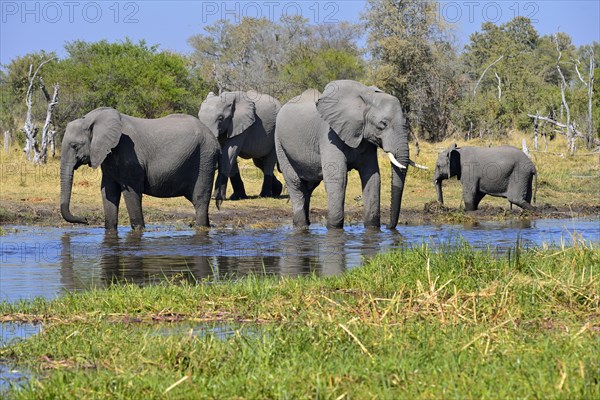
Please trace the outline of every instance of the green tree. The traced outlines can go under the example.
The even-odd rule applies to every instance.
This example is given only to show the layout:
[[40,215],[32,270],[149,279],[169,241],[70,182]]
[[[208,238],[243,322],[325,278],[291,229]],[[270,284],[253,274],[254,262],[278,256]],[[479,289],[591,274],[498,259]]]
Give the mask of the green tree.
[[309,25],[308,20],[298,16],[284,16],[278,22],[270,21],[265,18],[243,18],[238,25],[223,20],[206,27],[204,34],[195,35],[187,40],[194,49],[192,57],[201,75],[209,78],[210,84],[217,90],[245,90],[252,89],[272,95],[282,100],[289,99],[311,86],[321,90],[328,81],[336,79],[359,79],[363,76],[364,64],[360,52],[356,45],[356,40],[360,34],[359,26],[349,23]]
[[[197,71],[192,70],[190,60],[182,55],[158,50],[158,46],[149,46],[143,41],[135,43],[128,39],[121,43],[73,41],[65,46],[67,55],[64,59],[47,64],[41,72],[47,86],[57,81],[60,85],[59,103],[55,110],[54,119],[60,132],[67,122],[81,116],[98,107],[109,106],[127,114],[140,117],[155,118],[178,112],[196,115],[199,105],[210,89]],[[38,66],[41,59],[47,59],[55,55],[42,52],[13,59],[1,76],[2,94],[2,102],[0,107],[3,123],[14,129],[25,114],[24,98],[28,83],[27,78],[30,63]],[[45,102],[41,96],[41,101],[34,101],[34,118],[39,120],[45,116]]]
[[437,17],[438,4],[434,1],[406,0],[368,0],[368,8],[363,16],[368,32],[368,47],[372,60],[372,80],[377,86],[399,98],[408,113],[412,128],[416,127],[425,139],[434,140],[445,137],[449,131],[451,105],[459,96],[458,83],[458,66],[456,56],[456,50],[452,44],[452,31]]
[[468,110],[469,117],[463,120],[463,129],[474,129],[480,132],[495,135],[505,135],[512,129],[530,129],[532,120],[526,114],[539,114],[556,118],[560,114],[561,106],[560,86],[562,79],[557,69],[559,50],[562,54],[560,63],[561,71],[568,83],[573,79],[572,57],[574,50],[569,36],[563,33],[552,36],[544,36],[540,37],[530,20],[524,17],[517,17],[499,26],[488,22],[483,24],[481,31],[471,35],[470,40],[462,55],[464,70],[472,88],[470,95],[462,99],[460,109]]
[[158,46],[149,46],[143,41],[135,44],[128,39],[121,43],[110,43],[106,41],[91,43],[76,41],[66,45],[68,57],[59,64],[57,73],[64,82],[65,92],[71,94],[71,109],[89,110],[102,106],[113,107],[126,114],[149,118],[154,118],[177,112],[196,114],[198,105],[209,90],[199,77],[190,75],[190,61],[178,54],[158,51]]

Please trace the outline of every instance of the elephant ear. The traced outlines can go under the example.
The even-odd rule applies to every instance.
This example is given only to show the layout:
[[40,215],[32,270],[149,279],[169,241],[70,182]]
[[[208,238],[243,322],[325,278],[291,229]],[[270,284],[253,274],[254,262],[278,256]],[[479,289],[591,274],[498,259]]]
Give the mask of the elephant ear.
[[227,133],[228,138],[234,137],[240,134],[254,124],[256,117],[255,103],[248,98],[244,93],[235,96],[234,101],[233,117]]
[[366,96],[375,90],[353,81],[333,81],[328,84],[316,104],[317,109],[320,115],[330,126],[337,134],[345,144],[353,148],[358,147],[363,140],[367,107]]
[[460,157],[461,157],[460,153],[457,148],[455,143],[450,149],[448,154],[449,160],[449,177],[456,176],[459,181],[461,178],[461,164]]
[[121,114],[113,108],[99,108],[88,113],[84,118],[84,122],[91,134],[90,162],[92,167],[96,168],[102,164],[106,157],[119,142],[122,132],[122,127]]

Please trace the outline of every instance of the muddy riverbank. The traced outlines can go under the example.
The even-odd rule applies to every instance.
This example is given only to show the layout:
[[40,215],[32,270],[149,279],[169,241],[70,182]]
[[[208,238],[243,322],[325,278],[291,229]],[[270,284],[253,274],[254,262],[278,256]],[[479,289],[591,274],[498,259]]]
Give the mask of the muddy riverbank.
[[[467,212],[459,208],[445,207],[434,201],[424,203],[423,209],[410,208],[401,210],[400,224],[446,223],[450,222],[463,223],[482,221],[495,221],[515,219],[557,219],[591,217],[600,217],[600,204],[573,204],[561,205],[539,204],[534,212],[524,211],[517,207],[512,208],[488,205],[482,205],[478,211]],[[211,225],[220,228],[228,227],[269,228],[291,225],[291,207],[286,198],[269,200],[269,206],[261,205],[260,198],[241,201],[226,201],[218,211],[213,205],[210,213]],[[23,199],[19,201],[0,200],[0,225],[73,226],[61,217],[58,205],[45,202],[37,202],[31,199]],[[150,224],[165,224],[191,226],[194,220],[193,207],[168,207],[146,206],[144,209],[146,222]],[[74,212],[87,218],[91,226],[103,226],[103,216],[102,208],[97,206],[80,207],[74,206]],[[357,206],[346,210],[346,223],[360,223],[362,219],[362,207]],[[311,219],[313,223],[324,224],[328,210],[322,208],[311,208]],[[122,207],[120,215],[120,225],[128,226],[126,210]],[[382,206],[382,224],[388,220],[388,211]]]

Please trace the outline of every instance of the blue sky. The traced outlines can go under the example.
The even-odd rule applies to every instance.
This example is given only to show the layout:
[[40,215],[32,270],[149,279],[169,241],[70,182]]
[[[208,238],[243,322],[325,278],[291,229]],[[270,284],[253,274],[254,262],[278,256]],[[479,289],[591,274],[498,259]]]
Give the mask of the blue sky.
[[[202,33],[204,26],[222,17],[235,21],[242,16],[261,16],[277,19],[284,13],[301,15],[313,22],[334,22],[344,20],[358,22],[367,2],[358,0],[344,1],[289,1],[285,0],[243,1],[79,1],[70,0],[46,1],[13,1],[1,0],[0,31],[0,64],[7,64],[12,58],[41,50],[56,51],[60,56],[64,55],[64,44],[74,40],[97,41],[103,39],[119,41],[128,37],[136,41],[144,38],[148,44],[159,44],[161,49],[187,53],[192,51],[186,40],[194,34]],[[600,0],[482,1],[446,1],[441,2],[439,13],[440,17],[456,26],[459,41],[463,44],[467,42],[469,34],[478,31],[483,21],[503,23],[518,15],[530,17],[540,34],[551,34],[559,30],[569,34],[577,46],[600,40]]]

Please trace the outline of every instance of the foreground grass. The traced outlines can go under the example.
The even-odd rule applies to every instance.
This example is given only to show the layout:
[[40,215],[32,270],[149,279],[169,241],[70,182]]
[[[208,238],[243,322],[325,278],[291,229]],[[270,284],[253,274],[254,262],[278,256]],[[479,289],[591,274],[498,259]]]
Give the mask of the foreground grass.
[[[565,153],[565,138],[560,136],[549,143],[548,152],[531,153],[539,173],[538,204],[548,204],[558,207],[565,207],[581,205],[596,205],[599,199],[600,187],[600,154],[588,155],[583,151],[573,157],[559,156]],[[58,207],[60,191],[59,178],[59,159],[51,160],[44,166],[33,166],[25,160],[21,149],[15,146],[8,154],[0,151],[0,165],[2,189],[0,200],[24,206],[18,217],[25,223],[55,223],[62,220],[58,214]],[[410,168],[402,203],[403,210],[422,211],[425,204],[436,199],[436,193],[433,184],[433,172],[438,153],[455,142],[459,145],[491,146],[510,144],[520,148],[522,139],[526,138],[531,149],[531,136],[515,133],[511,137],[501,140],[476,139],[468,142],[452,139],[439,144],[420,143],[420,154],[416,155],[415,148],[411,145],[411,154],[415,161],[429,167],[429,172]],[[229,215],[239,210],[247,210],[246,214],[239,217],[239,225],[251,225],[261,222],[255,218],[257,213],[266,214],[271,210],[291,222],[291,207],[287,198],[271,199],[256,198],[262,187],[262,173],[253,165],[251,160],[240,160],[240,168],[246,187],[247,194],[255,197],[248,200],[224,203],[222,210],[218,211],[213,202],[210,209],[211,216]],[[86,217],[95,224],[102,224],[103,216],[100,192],[101,171],[82,166],[75,174],[71,204],[75,213]],[[144,210],[147,223],[160,223],[178,221],[186,224],[193,220],[193,206],[184,198],[162,199],[144,196]],[[357,171],[351,171],[349,178],[345,206],[348,223],[353,219],[362,220],[362,205],[360,180]],[[444,182],[444,196],[447,206],[454,210],[460,210],[462,199],[460,182],[455,179]],[[390,168],[388,159],[381,152],[380,161],[382,180],[382,211],[387,214],[390,201]],[[327,204],[324,185],[320,185],[313,194],[311,204],[314,209],[326,210]],[[507,200],[486,196],[481,205],[508,208]],[[15,220],[14,212],[0,207],[0,220]],[[41,207],[52,210],[54,219],[41,218],[37,209]],[[120,225],[129,225],[127,213],[123,206],[120,216]],[[462,220],[466,217],[460,211],[457,218]],[[226,224],[238,223],[234,218]],[[282,174],[275,172],[282,182]],[[313,222],[323,222],[314,217]]]
[[[0,305],[0,317],[5,321],[44,321],[44,333],[0,349],[0,359],[9,360],[31,371],[34,377],[27,386],[9,393],[14,398],[410,398],[600,398],[600,249],[581,243],[568,248],[519,251],[500,258],[464,247],[457,250],[420,248],[381,255],[339,277],[320,278],[312,276],[295,279],[249,277],[238,282],[194,285],[182,282],[142,288],[132,285],[67,295],[52,301],[40,300]],[[223,329],[231,331],[227,336],[218,333]],[[164,334],[171,326],[175,334]]]

